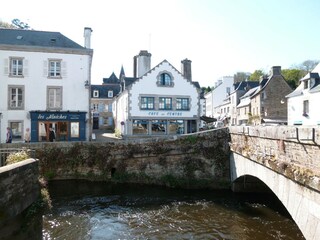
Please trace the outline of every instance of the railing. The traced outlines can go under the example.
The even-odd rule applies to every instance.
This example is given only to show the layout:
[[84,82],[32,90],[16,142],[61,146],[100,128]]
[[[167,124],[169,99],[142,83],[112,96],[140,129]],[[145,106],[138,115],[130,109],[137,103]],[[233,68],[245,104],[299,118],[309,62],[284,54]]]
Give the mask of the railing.
[[24,148],[2,148],[4,149],[0,149],[0,167],[6,165],[6,160],[7,158],[10,154],[19,152],[23,151],[27,151],[30,157],[33,158],[35,157],[35,151],[30,149]]

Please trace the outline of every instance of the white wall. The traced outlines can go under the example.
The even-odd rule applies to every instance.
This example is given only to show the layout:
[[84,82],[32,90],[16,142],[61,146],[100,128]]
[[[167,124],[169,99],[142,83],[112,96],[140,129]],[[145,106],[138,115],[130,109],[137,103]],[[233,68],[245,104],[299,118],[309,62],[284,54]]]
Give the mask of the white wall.
[[[0,74],[1,78],[0,85],[0,112],[2,113],[1,126],[1,142],[5,142],[6,134],[6,128],[8,125],[8,121],[23,121],[24,123],[23,129],[30,127],[30,120],[28,117],[28,112],[32,110],[46,110],[47,106],[47,86],[62,86],[63,90],[63,110],[78,111],[84,111],[88,112],[89,106],[89,90],[85,88],[84,83],[89,79],[89,66],[90,56],[86,55],[36,52],[8,51],[2,50],[0,56]],[[24,110],[8,110],[8,85],[24,85],[25,87]],[[10,78],[5,73],[5,64],[9,61],[9,57],[21,57],[25,59],[23,63],[24,69],[23,78]],[[56,59],[62,59],[62,67],[65,63],[65,68],[62,68],[62,79],[51,79],[47,78],[47,62],[49,58]]]
[[[172,68],[168,62],[163,62],[154,70],[134,83],[130,91],[130,115],[137,117],[147,117],[152,110],[140,110],[139,103],[139,95],[147,94],[150,95],[155,95],[163,97],[167,96],[171,97],[173,96],[190,97],[190,111],[179,111],[181,114],[181,116],[170,116],[171,119],[180,119],[186,117],[194,117],[199,115],[199,94],[197,88],[190,82],[189,82],[180,74],[173,68]],[[167,71],[171,73],[173,77],[174,87],[158,87],[156,83],[158,74],[162,71]],[[171,110],[166,111],[160,110],[161,114],[165,114]],[[167,115],[162,116],[168,118]]]

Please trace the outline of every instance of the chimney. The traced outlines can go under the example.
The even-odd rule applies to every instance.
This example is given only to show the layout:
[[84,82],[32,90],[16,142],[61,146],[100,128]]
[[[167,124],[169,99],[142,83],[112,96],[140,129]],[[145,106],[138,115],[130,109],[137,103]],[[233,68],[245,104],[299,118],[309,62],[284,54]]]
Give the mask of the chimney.
[[91,46],[91,35],[92,29],[88,27],[85,27],[84,30],[84,46],[85,48],[89,48],[90,50]]
[[134,59],[134,69],[133,74],[134,72],[134,77],[140,77],[142,76],[151,69],[151,53],[147,53],[149,52],[145,50],[141,50],[139,54],[140,55],[135,56]]
[[273,66],[270,71],[270,76],[277,76],[281,75],[281,66]]
[[192,78],[191,65],[191,60],[185,59],[181,61],[182,65],[181,66],[181,70],[182,74],[185,78],[191,82],[192,82]]

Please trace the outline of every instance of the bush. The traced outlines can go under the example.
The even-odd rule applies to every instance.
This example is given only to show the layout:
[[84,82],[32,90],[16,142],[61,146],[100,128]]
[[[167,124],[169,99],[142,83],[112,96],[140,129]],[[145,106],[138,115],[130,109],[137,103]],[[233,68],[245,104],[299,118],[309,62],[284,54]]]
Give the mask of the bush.
[[12,164],[18,162],[31,158],[30,157],[28,150],[23,150],[19,152],[10,153],[6,159],[6,165]]

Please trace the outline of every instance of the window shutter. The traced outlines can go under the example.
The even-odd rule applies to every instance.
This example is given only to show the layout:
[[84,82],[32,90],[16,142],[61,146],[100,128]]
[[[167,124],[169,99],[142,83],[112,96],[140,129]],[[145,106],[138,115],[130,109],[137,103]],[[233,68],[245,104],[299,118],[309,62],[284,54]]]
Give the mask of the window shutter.
[[61,64],[61,73],[62,77],[67,77],[67,63],[64,61],[62,61]]
[[7,58],[5,59],[4,60],[4,75],[9,75],[9,59]]
[[49,76],[48,73],[48,61],[44,60],[46,61],[43,61],[43,77],[48,77]]
[[25,59],[23,61],[23,76],[28,76],[28,67],[29,61]]

